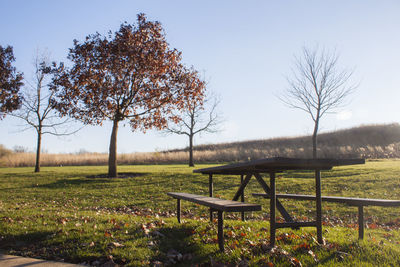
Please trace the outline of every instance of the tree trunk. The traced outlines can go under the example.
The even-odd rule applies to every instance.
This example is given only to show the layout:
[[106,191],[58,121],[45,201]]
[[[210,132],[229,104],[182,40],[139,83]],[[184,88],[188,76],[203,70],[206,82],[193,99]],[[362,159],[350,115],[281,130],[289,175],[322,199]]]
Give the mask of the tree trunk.
[[318,117],[315,121],[314,129],[312,137],[313,151],[313,158],[316,159],[317,157],[317,136],[319,124],[319,119]]
[[42,131],[40,127],[39,126],[39,130],[37,132],[37,144],[36,157],[35,168],[34,172],[40,172],[40,161],[41,145]]
[[115,119],[113,122],[112,134],[111,135],[109,150],[109,154],[108,171],[108,176],[109,178],[113,178],[117,177],[117,138],[118,126],[119,120]]
[[193,154],[193,135],[191,135],[193,134],[189,135],[189,167],[194,167]]

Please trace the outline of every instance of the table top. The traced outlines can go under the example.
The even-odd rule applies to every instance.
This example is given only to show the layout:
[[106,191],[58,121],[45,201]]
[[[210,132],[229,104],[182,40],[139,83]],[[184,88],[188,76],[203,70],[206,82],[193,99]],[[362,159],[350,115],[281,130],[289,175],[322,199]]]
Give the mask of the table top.
[[335,166],[339,166],[361,164],[365,164],[365,159],[330,159],[328,158],[320,159],[287,158],[283,157],[274,157],[272,158],[267,158],[238,163],[219,166],[194,170],[193,173],[212,174],[237,174],[260,173],[281,172],[285,170],[330,170]]

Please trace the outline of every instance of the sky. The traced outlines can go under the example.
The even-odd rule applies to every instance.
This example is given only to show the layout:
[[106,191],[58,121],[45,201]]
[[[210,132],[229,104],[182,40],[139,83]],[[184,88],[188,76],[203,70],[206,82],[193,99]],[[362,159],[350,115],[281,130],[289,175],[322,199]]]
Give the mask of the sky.
[[[344,69],[353,69],[352,82],[358,84],[357,90],[351,95],[351,102],[336,113],[327,115],[322,118],[320,131],[325,132],[368,124],[394,123],[400,121],[400,33],[400,1],[339,0],[331,1],[224,1],[185,1],[181,0],[161,1],[106,0],[66,1],[44,1],[0,0],[1,11],[0,22],[0,46],[12,45],[16,59],[15,66],[28,80],[33,72],[32,60],[36,49],[47,49],[51,54],[52,60],[67,62],[68,49],[72,47],[74,38],[82,42],[87,35],[97,32],[104,35],[109,31],[117,31],[122,22],[135,23],[137,13],[145,13],[149,20],[162,22],[170,48],[176,48],[182,52],[184,63],[199,70],[208,82],[208,89],[221,97],[219,110],[224,119],[220,127],[222,131],[216,134],[205,134],[195,137],[195,144],[206,144],[305,135],[312,134],[313,122],[307,113],[289,108],[278,99],[288,87],[287,77],[291,74],[295,56],[301,55],[303,47],[321,47],[327,50],[336,50],[340,56],[338,66]],[[43,136],[43,151],[50,153],[73,153],[81,151],[107,152],[111,133],[111,124],[107,122],[100,126],[86,126],[74,135],[63,137]],[[132,132],[128,125],[120,128],[118,136],[118,153],[147,152],[186,147],[188,143],[186,136],[166,135],[156,131]],[[23,122],[8,116],[0,122],[0,143],[10,149],[19,146],[34,152],[36,141],[35,131],[31,130],[24,131]]]

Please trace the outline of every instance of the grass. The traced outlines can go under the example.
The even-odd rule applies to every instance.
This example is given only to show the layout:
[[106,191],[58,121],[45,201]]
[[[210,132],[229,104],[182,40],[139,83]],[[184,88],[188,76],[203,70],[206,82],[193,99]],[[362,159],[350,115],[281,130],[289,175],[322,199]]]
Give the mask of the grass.
[[[357,241],[356,217],[357,208],[323,202],[325,246],[315,243],[315,228],[304,228],[299,230],[283,229],[278,230],[277,247],[271,251],[267,249],[269,232],[267,200],[251,197],[252,192],[262,192],[255,180],[251,181],[246,189],[246,201],[263,204],[264,211],[248,214],[248,221],[240,222],[238,214],[227,213],[225,219],[226,253],[219,253],[216,241],[216,225],[207,221],[208,209],[183,201],[184,223],[178,224],[174,215],[176,202],[164,194],[169,191],[181,191],[207,195],[208,181],[206,176],[191,173],[193,169],[182,165],[139,165],[119,167],[119,173],[138,173],[136,177],[112,179],[98,177],[108,170],[102,166],[61,167],[44,167],[41,173],[33,173],[31,168],[0,168],[0,247],[5,253],[71,262],[98,265],[111,261],[121,265],[134,266],[165,264],[185,266],[195,264],[207,266],[213,263],[262,265],[267,266],[295,266],[300,262],[305,266],[319,265],[324,266],[377,266],[400,266],[400,208],[365,207],[367,226],[364,241]],[[400,160],[378,160],[359,166],[340,167],[322,174],[322,191],[324,195],[400,199]],[[313,175],[306,172],[288,172],[279,177],[277,183],[277,192],[312,194],[314,179],[292,179]],[[214,176],[215,195],[229,199],[233,197],[240,180],[238,176]],[[309,219],[314,216],[314,207],[305,201],[281,200],[290,213],[298,219]],[[195,168],[207,167],[211,165],[200,165]]]

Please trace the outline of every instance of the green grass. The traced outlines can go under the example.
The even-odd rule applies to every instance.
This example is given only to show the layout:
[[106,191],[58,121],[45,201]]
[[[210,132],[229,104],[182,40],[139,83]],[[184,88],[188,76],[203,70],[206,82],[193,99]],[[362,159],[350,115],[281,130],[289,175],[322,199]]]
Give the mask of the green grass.
[[[277,248],[272,251],[265,249],[269,239],[269,225],[266,219],[269,201],[250,196],[254,192],[263,192],[253,178],[246,189],[246,201],[262,204],[264,211],[248,214],[249,220],[245,222],[238,220],[238,214],[226,214],[225,229],[227,252],[220,254],[216,241],[216,225],[207,221],[208,209],[183,201],[184,223],[178,224],[174,215],[176,202],[164,193],[171,191],[181,191],[208,195],[208,176],[192,173],[193,169],[182,165],[151,165],[145,166],[120,166],[119,172],[139,173],[137,177],[112,179],[95,177],[106,173],[107,167],[53,167],[43,168],[41,173],[33,173],[31,168],[0,168],[0,248],[5,253],[77,263],[103,264],[111,259],[118,264],[130,266],[150,265],[157,261],[172,264],[171,259],[183,266],[194,264],[209,265],[213,263],[237,264],[241,261],[256,265],[290,266],[298,261],[305,266],[319,265],[324,266],[400,266],[400,208],[365,207],[365,218],[369,227],[365,231],[365,241],[357,241],[356,216],[358,209],[337,204],[323,203],[325,246],[315,243],[315,229],[305,228],[299,230],[283,229],[278,230]],[[392,160],[368,161],[365,165],[337,168],[322,174],[322,195],[400,199],[400,161]],[[314,179],[298,179],[313,176],[308,172],[288,172],[277,178],[277,192],[307,194],[314,193]],[[214,176],[215,196],[232,199],[241,179],[236,176]],[[314,205],[304,201],[281,200],[295,218],[309,219],[314,216]],[[197,168],[207,167],[200,164]]]

